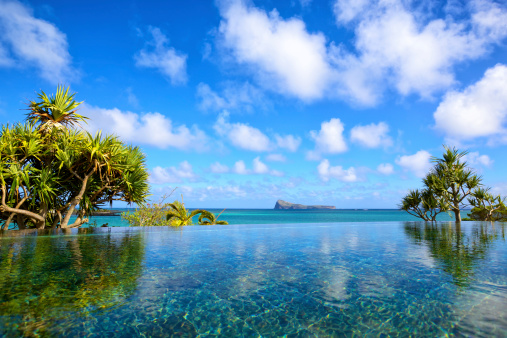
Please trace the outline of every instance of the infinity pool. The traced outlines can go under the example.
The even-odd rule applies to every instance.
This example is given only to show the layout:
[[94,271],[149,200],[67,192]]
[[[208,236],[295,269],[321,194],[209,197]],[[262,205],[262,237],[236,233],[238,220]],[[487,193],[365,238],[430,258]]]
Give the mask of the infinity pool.
[[160,227],[134,228],[98,228],[53,232],[0,232],[0,336],[138,336],[221,336],[269,337],[354,336],[462,336],[507,337],[507,258],[506,225],[468,222],[456,227],[454,223],[427,224],[418,222],[250,225],[172,228]]

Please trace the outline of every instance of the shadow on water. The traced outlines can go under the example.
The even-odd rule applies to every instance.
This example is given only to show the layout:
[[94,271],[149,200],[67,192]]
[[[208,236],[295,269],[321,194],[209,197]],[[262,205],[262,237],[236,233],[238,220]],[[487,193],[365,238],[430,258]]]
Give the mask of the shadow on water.
[[70,318],[76,319],[86,317],[96,311],[113,308],[122,304],[136,289],[138,279],[142,272],[145,249],[142,234],[134,231],[125,231],[119,234],[92,229],[35,231],[0,232],[0,314],[0,336],[52,336],[64,334],[58,324]]
[[473,224],[467,223],[462,225],[452,222],[428,223],[430,222],[406,222],[404,225],[405,234],[417,244],[428,248],[432,257],[441,265],[442,270],[450,274],[455,284],[460,287],[468,287],[473,280],[476,268],[485,260],[489,250],[497,240],[502,239],[505,241],[505,223],[474,222]]

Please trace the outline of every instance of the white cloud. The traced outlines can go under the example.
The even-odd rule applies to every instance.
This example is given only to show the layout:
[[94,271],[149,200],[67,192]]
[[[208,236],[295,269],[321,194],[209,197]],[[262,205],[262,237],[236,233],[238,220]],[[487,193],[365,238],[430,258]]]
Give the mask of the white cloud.
[[345,169],[341,166],[331,166],[329,160],[325,159],[317,166],[318,173],[321,179],[325,182],[329,181],[330,178],[334,178],[340,181],[345,182],[355,182],[360,180],[358,173],[356,168],[352,167]]
[[447,93],[434,114],[436,128],[442,130],[449,138],[460,140],[467,140],[479,137],[507,137],[507,132],[505,126],[507,115],[507,66],[499,64],[494,67],[487,70],[481,80],[460,92],[454,91]]
[[275,9],[268,14],[264,11],[246,5],[241,1],[223,3],[220,11],[223,19],[220,24],[219,31],[225,47],[230,50],[238,63],[250,66],[257,76],[260,82],[265,86],[279,92],[292,95],[304,100],[310,100],[322,97],[330,79],[331,70],[327,62],[326,39],[322,33],[310,34],[306,29],[305,24],[301,19],[295,18],[284,20]]
[[394,143],[388,134],[389,130],[389,126],[385,122],[381,122],[377,124],[373,123],[368,125],[362,126],[356,126],[351,129],[351,141],[359,144],[365,147],[369,148],[388,147]]
[[494,161],[487,155],[480,155],[479,152],[469,152],[468,154],[463,157],[463,160],[467,162],[470,166],[478,165],[482,166],[489,167],[493,164]]
[[77,77],[77,73],[71,66],[71,57],[68,50],[68,45],[66,35],[59,30],[54,24],[34,17],[31,9],[17,1],[0,1],[0,66],[24,66],[26,65],[35,67],[40,71],[40,76],[51,83],[56,84],[70,81]]
[[242,123],[229,123],[229,112],[224,112],[219,115],[214,126],[215,131],[220,135],[226,136],[235,147],[247,150],[261,152],[270,150],[272,147],[271,143],[268,137],[258,129]]
[[135,144],[144,144],[161,148],[165,148],[172,147],[183,150],[203,150],[206,148],[207,138],[204,132],[195,125],[190,128],[184,125],[174,126],[172,120],[158,112],[141,115],[128,111],[124,112],[116,108],[108,109],[91,106],[85,103],[81,107],[80,113],[90,118],[87,124],[83,124],[84,128],[92,132],[102,130],[106,133],[115,134],[127,142],[131,142]]
[[197,92],[196,94],[199,101],[198,108],[204,111],[221,111],[225,109],[232,110],[237,110],[253,112],[254,110],[254,106],[266,107],[267,100],[259,89],[247,82],[240,84],[233,82],[227,82],[222,86],[224,87],[220,94],[210,88],[210,86],[204,83],[199,83],[197,87]]
[[210,169],[212,173],[225,173],[229,172],[229,167],[218,162],[216,162],[210,165]]
[[[414,94],[431,99],[435,93],[445,90],[456,83],[455,68],[458,64],[488,55],[495,44],[500,44],[507,36],[507,7],[491,0],[474,0],[461,7],[461,11],[451,11],[446,4],[422,4],[413,1],[397,0],[336,0],[334,6],[337,23],[353,30],[352,48],[346,48],[347,41],[332,41],[328,43],[322,32],[309,32],[301,19],[296,17],[283,19],[275,9],[269,13],[240,1],[223,1],[220,10],[222,19],[219,30],[220,40],[228,52],[223,54],[246,67],[264,87],[308,101],[324,97],[337,96],[361,105],[376,105],[385,90],[393,87],[403,96]],[[435,16],[440,8],[445,14],[442,18]]]
[[245,161],[240,160],[241,161],[237,161],[234,165],[232,171],[237,174],[246,175],[250,173],[249,169],[248,171],[244,162]]
[[157,166],[151,171],[150,176],[150,182],[154,184],[178,183],[184,180],[194,180],[198,177],[193,171],[191,164],[187,161],[183,161],[176,167],[172,166],[172,167],[165,168]]
[[266,158],[267,161],[278,162],[285,162],[287,160],[285,156],[281,154],[269,154]]
[[253,172],[256,174],[265,174],[269,172],[269,169],[267,165],[260,160],[260,157],[256,157],[253,161]]
[[264,163],[260,159],[260,157],[257,157],[252,161],[253,169],[251,170],[247,168],[245,162],[241,160],[236,162],[232,168],[232,172],[237,174],[244,175],[252,175],[250,174],[259,175],[265,175],[265,174],[273,176],[282,176],[285,174],[280,171],[271,169]]
[[288,150],[292,152],[296,152],[299,147],[302,141],[300,137],[296,137],[292,135],[289,135],[281,136],[277,134],[275,137],[278,147],[287,149]]
[[186,64],[187,55],[180,52],[171,47],[167,47],[168,41],[166,36],[161,32],[159,28],[153,27],[149,27],[149,31],[152,36],[153,40],[148,42],[147,45],[153,48],[145,48],[140,51],[134,56],[137,66],[141,67],[154,68],[161,72],[164,75],[168,77],[173,85],[184,84],[187,82]]
[[423,177],[427,175],[432,167],[432,165],[430,162],[431,154],[425,150],[421,150],[416,153],[412,155],[401,156],[395,161],[397,165],[401,166],[406,170],[413,172],[417,177]]
[[390,175],[394,173],[394,168],[392,164],[386,163],[382,163],[377,167],[377,171],[382,174],[385,175]]
[[360,103],[368,105],[374,104],[378,101],[386,83],[395,87],[400,94],[407,95],[414,93],[424,97],[432,97],[433,93],[446,89],[455,83],[454,66],[461,62],[478,58],[488,53],[492,44],[501,42],[507,35],[507,11],[491,1],[473,1],[470,6],[464,8],[470,13],[471,19],[463,19],[467,16],[447,14],[445,19],[431,18],[432,12],[417,9],[412,1],[392,0],[388,1],[362,0],[336,0],[334,8],[338,23],[354,29],[356,55],[339,46],[331,46],[330,55],[333,64],[339,72],[342,84],[337,89],[339,93]]
[[330,121],[321,123],[321,129],[318,131],[310,131],[310,136],[315,142],[315,151],[312,151],[307,154],[307,159],[319,159],[320,154],[331,153],[331,154],[345,152],[347,149],[346,141],[343,135],[344,128],[344,124],[337,118],[332,118]]

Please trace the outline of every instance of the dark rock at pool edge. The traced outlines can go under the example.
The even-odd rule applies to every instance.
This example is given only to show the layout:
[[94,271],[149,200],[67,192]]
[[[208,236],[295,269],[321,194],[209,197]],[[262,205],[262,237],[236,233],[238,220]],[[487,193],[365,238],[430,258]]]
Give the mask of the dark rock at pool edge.
[[335,206],[312,205],[308,205],[296,204],[288,202],[282,200],[278,200],[275,205],[274,209],[284,209],[288,210],[303,209],[336,209]]

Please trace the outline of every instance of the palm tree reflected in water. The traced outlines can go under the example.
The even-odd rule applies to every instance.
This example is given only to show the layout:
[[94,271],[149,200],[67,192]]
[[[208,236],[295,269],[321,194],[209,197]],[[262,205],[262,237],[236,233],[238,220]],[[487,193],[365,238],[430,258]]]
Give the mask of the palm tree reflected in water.
[[505,241],[505,223],[476,222],[472,224],[461,225],[453,222],[443,223],[415,222],[406,222],[404,225],[405,234],[417,244],[428,248],[431,255],[442,268],[443,270],[451,275],[455,284],[460,287],[465,287],[469,286],[474,277],[475,270],[485,259],[490,248],[494,245],[497,240],[501,240]]
[[99,229],[88,228],[76,230],[60,230],[57,236],[33,236],[29,233],[19,232],[0,233],[0,320],[0,336],[51,336],[63,334],[66,330],[65,325],[95,312],[110,309],[120,305],[136,290],[138,279],[142,273],[145,249],[143,236],[138,232],[128,231],[121,233]]

